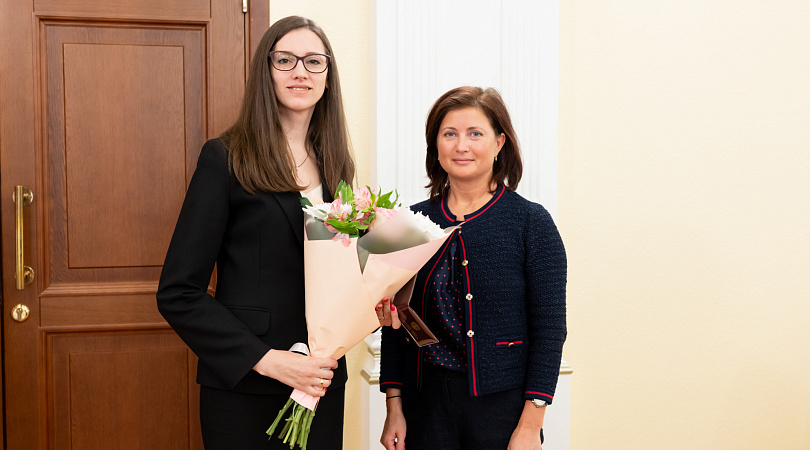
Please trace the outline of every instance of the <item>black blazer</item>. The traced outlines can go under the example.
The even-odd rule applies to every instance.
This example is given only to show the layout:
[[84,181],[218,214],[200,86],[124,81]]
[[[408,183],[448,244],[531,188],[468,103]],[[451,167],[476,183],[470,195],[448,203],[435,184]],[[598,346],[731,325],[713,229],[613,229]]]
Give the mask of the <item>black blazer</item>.
[[[197,382],[206,386],[249,393],[287,393],[292,389],[276,380],[260,375],[251,369],[270,349],[287,350],[296,342],[307,342],[304,297],[303,239],[304,220],[298,192],[273,193],[267,192],[247,193],[228,169],[227,150],[219,140],[209,140],[203,147],[185,198],[163,267],[157,294],[158,309],[169,324],[199,358]],[[341,358],[332,384],[335,388],[344,386],[346,379],[345,358]],[[206,290],[215,264],[217,271],[216,295],[212,297]]]

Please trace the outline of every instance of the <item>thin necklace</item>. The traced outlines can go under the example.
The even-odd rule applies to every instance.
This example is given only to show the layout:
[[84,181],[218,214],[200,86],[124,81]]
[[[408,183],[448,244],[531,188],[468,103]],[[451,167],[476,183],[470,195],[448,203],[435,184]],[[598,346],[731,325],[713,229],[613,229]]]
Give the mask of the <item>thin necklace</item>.
[[308,151],[305,158],[300,164],[296,165],[296,170],[300,170],[300,169],[303,165],[308,159],[309,157],[309,153]]

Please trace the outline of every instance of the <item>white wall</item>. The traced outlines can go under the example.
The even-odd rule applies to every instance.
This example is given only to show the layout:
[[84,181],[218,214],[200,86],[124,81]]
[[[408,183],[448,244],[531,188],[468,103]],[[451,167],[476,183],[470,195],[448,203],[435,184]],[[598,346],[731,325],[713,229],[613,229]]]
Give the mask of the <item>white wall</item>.
[[405,206],[427,198],[425,168],[425,121],[430,108],[438,97],[454,87],[469,85],[495,88],[500,92],[509,109],[523,153],[524,173],[518,192],[531,200],[542,203],[555,216],[557,208],[558,61],[558,0],[443,0],[380,0],[375,2],[374,58],[376,78],[374,142],[377,148],[372,157],[372,183],[388,190],[397,187]]

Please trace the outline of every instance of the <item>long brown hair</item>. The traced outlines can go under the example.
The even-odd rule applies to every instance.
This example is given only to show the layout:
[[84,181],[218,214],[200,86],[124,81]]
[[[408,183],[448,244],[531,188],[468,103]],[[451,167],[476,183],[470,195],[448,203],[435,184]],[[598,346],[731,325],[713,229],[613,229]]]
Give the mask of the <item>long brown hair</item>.
[[471,107],[480,110],[488,119],[496,134],[504,133],[505,142],[493,166],[492,181],[498,185],[504,184],[506,188],[513,191],[517,188],[522,175],[522,161],[519,144],[506,106],[498,91],[492,88],[483,89],[479,87],[462,86],[451,90],[444,94],[435,102],[428,115],[426,122],[426,172],[430,181],[425,187],[430,189],[430,199],[434,202],[449,191],[448,175],[439,162],[437,143],[438,133],[444,118],[450,111]]
[[327,88],[315,106],[307,133],[307,147],[314,151],[325,192],[334,192],[340,180],[352,185],[355,174],[355,167],[351,152],[343,105],[336,58],[328,39],[322,29],[311,20],[298,16],[291,16],[276,21],[264,34],[253,57],[238,120],[220,136],[229,148],[229,166],[242,187],[251,194],[257,191],[284,192],[304,190],[295,180],[295,163],[288,149],[287,141],[279,119],[279,106],[272,78],[268,55],[279,39],[291,31],[304,28],[314,32],[321,40],[330,59],[326,82]]

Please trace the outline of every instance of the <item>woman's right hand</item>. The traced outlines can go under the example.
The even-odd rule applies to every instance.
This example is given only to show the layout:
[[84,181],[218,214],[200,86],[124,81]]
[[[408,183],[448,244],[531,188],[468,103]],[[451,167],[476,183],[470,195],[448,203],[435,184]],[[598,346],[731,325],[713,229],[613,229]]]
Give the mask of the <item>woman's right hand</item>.
[[288,351],[270,349],[252,369],[260,374],[275,379],[287,385],[313,396],[318,397],[325,395],[326,388],[332,384],[333,370],[338,367],[337,359],[312,357]]
[[[387,413],[382,434],[380,441],[386,450],[405,450],[406,422],[402,409],[401,397],[386,399],[386,405]],[[388,393],[385,395],[400,395],[398,389],[396,394]]]
[[396,307],[390,302],[388,297],[386,297],[376,305],[376,310],[377,317],[380,322],[380,326],[390,326],[394,329],[398,329],[401,325],[401,322]]

